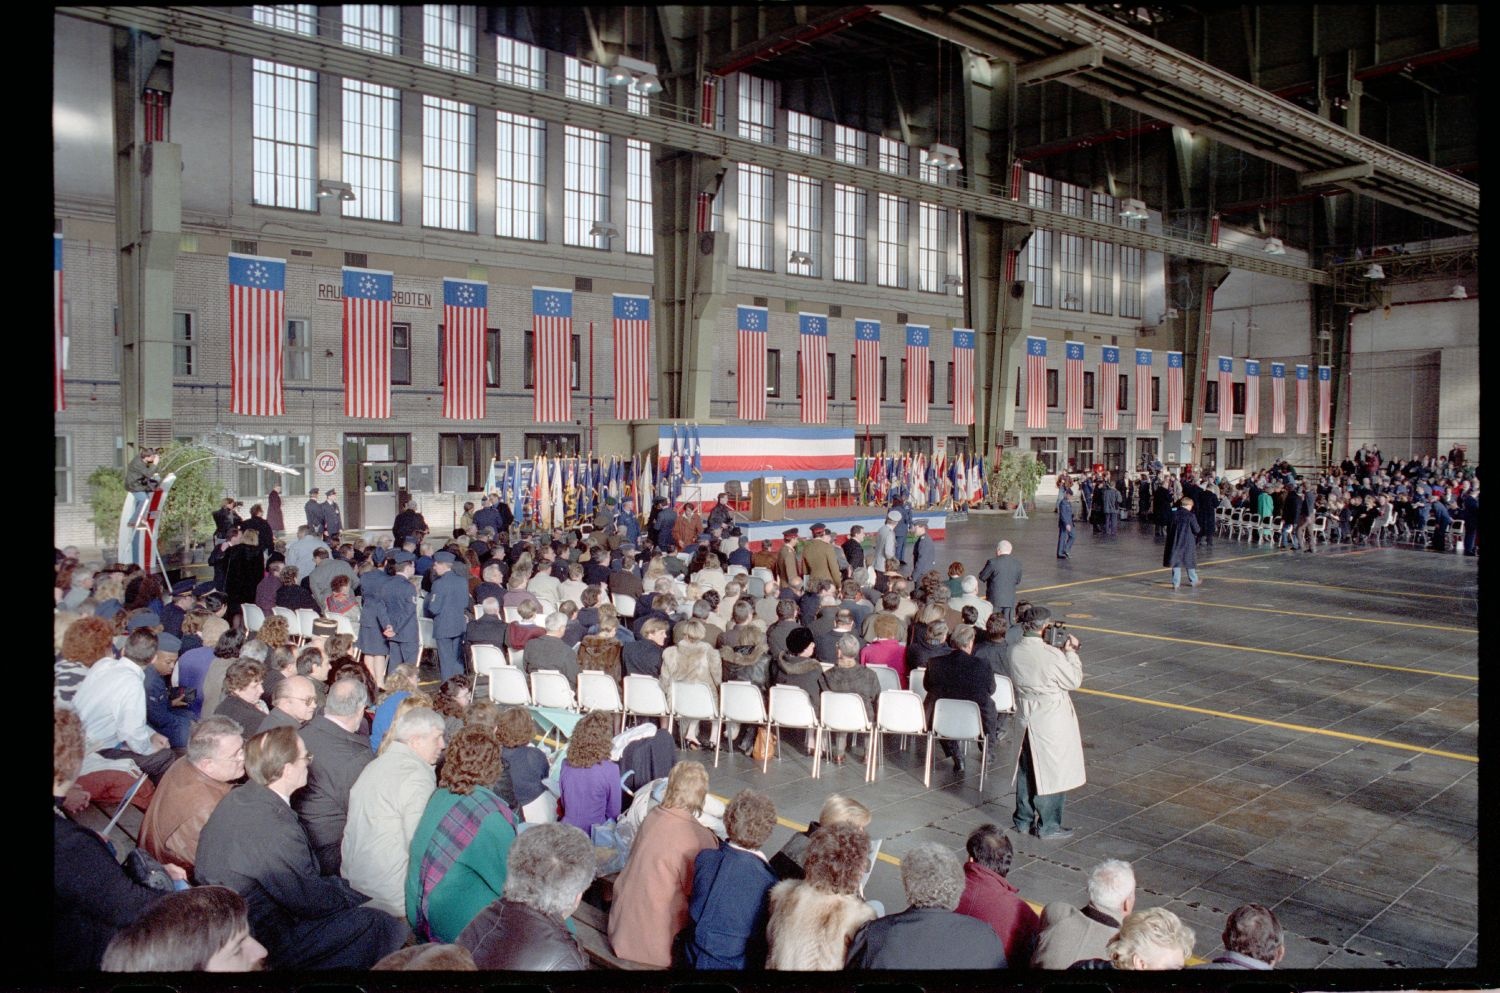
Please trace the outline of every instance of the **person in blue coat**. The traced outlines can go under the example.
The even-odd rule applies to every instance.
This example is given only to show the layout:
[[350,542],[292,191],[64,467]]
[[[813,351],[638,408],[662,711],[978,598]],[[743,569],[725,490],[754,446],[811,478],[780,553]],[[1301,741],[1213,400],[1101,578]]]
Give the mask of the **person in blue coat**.
[[615,517],[615,523],[624,543],[628,543],[634,546],[639,544],[640,524],[636,516],[635,504],[633,498],[626,496],[621,501],[619,509]]
[[386,642],[386,670],[387,676],[397,666],[407,662],[418,664],[420,656],[420,633],[415,603],[415,594],[411,581],[415,574],[415,555],[403,549],[395,552],[387,566],[387,579],[381,586],[375,604],[377,619]]
[[891,501],[890,510],[900,514],[900,519],[893,528],[893,532],[898,559],[904,566],[908,561],[907,544],[906,539],[912,524],[913,519],[910,507],[901,496],[896,496]]
[[1057,558],[1062,559],[1067,559],[1074,540],[1073,527],[1074,513],[1071,490],[1066,488],[1059,493],[1057,504],[1058,525]]
[[665,501],[655,518],[655,535],[658,548],[665,550],[669,548],[675,548],[675,540],[673,536],[673,530],[679,517],[669,501]]
[[926,519],[919,519],[913,522],[915,537],[912,547],[912,559],[913,567],[911,577],[914,584],[920,581],[925,574],[936,567],[935,545],[928,533],[928,523]]
[[769,837],[776,823],[776,809],[768,796],[751,790],[743,790],[732,799],[725,812],[726,839],[715,849],[703,850],[695,857],[689,923],[678,935],[675,955],[680,964],[693,969],[758,970],[765,966],[769,891],[779,878],[759,849]]
[[463,636],[471,614],[467,580],[461,571],[454,570],[455,556],[447,550],[436,552],[434,558],[432,587],[427,602],[426,611],[433,620],[433,634],[436,641],[440,672],[444,680],[463,674],[465,669],[462,650]]
[[1179,502],[1178,508],[1172,515],[1165,544],[1163,566],[1171,568],[1173,590],[1180,588],[1182,570],[1186,570],[1191,585],[1195,587],[1200,585],[1196,567],[1196,541],[1200,528],[1193,510],[1193,498],[1184,496]]

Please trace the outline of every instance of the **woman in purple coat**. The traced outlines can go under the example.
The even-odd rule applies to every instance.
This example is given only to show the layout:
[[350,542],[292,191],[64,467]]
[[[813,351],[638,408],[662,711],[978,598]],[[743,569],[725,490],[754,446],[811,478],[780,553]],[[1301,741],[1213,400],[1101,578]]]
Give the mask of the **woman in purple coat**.
[[285,528],[282,507],[281,486],[280,482],[275,482],[271,488],[266,501],[266,522],[274,533],[281,533]]
[[621,809],[620,767],[611,759],[613,719],[609,712],[592,711],[581,719],[574,729],[559,776],[561,795],[561,822],[573,825],[590,834],[593,826],[617,818]]

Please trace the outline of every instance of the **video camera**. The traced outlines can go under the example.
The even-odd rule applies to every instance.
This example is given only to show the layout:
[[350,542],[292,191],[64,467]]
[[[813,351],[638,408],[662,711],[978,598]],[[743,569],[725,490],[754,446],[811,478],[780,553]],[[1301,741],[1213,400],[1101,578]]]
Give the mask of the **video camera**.
[[1046,629],[1043,636],[1046,643],[1060,650],[1064,649],[1071,635],[1066,626],[1060,623],[1052,623]]

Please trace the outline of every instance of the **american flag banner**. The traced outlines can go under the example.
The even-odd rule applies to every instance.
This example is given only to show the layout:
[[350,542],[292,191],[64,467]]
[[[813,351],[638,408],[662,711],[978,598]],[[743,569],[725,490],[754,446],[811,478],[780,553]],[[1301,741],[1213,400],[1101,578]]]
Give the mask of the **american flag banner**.
[[1233,399],[1232,395],[1233,375],[1233,358],[1225,356],[1218,356],[1218,401],[1219,427],[1221,432],[1231,432],[1233,423]]
[[827,336],[828,326],[828,316],[808,313],[799,313],[800,353],[799,357],[802,387],[800,410],[803,423],[812,424],[826,423],[828,418]]
[[66,364],[66,349],[63,288],[63,243],[61,234],[54,234],[54,411],[65,411],[64,371]]
[[1065,344],[1065,428],[1069,430],[1083,430],[1083,369],[1084,347],[1082,343],[1069,342]]
[[1184,375],[1183,353],[1176,351],[1167,351],[1167,398],[1166,429],[1175,431],[1183,428]]
[[762,420],[766,419],[767,371],[766,350],[768,319],[768,308],[739,306],[737,311],[738,371],[738,417],[743,420]]
[[443,417],[452,419],[481,420],[485,417],[487,375],[486,366],[487,283],[446,277],[443,282],[444,308],[443,347]]
[[533,352],[535,372],[534,381],[534,418],[538,423],[571,421],[571,351],[573,294],[569,290],[533,287]]
[[342,291],[343,309],[345,417],[386,418],[391,417],[390,388],[390,361],[393,306],[393,273],[344,266]]
[[1286,430],[1285,364],[1280,362],[1271,362],[1272,393],[1272,434],[1284,434]]
[[1247,436],[1259,434],[1260,365],[1259,361],[1247,359],[1245,363],[1246,383],[1246,395],[1244,421],[1244,432]]
[[1297,418],[1297,434],[1308,434],[1309,426],[1309,366],[1305,364],[1296,364],[1295,368],[1296,382]]
[[1104,346],[1102,350],[1102,360],[1099,368],[1100,390],[1101,429],[1114,431],[1118,429],[1118,394],[1117,390],[1119,361],[1119,347]]
[[906,329],[906,419],[909,424],[928,424],[930,399],[928,388],[928,373],[930,326],[907,324]]
[[1046,367],[1047,342],[1045,338],[1027,336],[1026,342],[1027,363],[1026,368],[1026,425],[1028,429],[1045,429],[1047,425]]
[[974,330],[969,329],[954,329],[954,372],[953,421],[955,425],[971,425],[975,423],[974,400],[974,366],[975,344]]
[[228,258],[228,296],[231,379],[230,413],[251,416],[277,416],[283,414],[283,353],[282,330],[285,325],[285,283],[286,265],[285,260],[230,254]]
[[872,320],[856,319],[855,324],[856,352],[855,359],[856,366],[855,375],[856,424],[875,425],[880,423],[880,322]]
[[649,343],[650,297],[614,293],[612,314],[614,354],[615,417],[620,420],[641,420],[649,417]]
[[1318,403],[1319,407],[1318,418],[1318,432],[1322,434],[1331,433],[1331,366],[1321,365],[1318,368],[1319,392]]
[[1152,430],[1151,391],[1151,373],[1153,354],[1151,349],[1135,349],[1135,378],[1136,430],[1147,431]]

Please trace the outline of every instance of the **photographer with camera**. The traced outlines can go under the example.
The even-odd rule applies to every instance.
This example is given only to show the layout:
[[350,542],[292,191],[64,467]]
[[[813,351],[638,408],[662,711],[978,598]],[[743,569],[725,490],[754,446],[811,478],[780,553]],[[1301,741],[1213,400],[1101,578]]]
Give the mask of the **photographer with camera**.
[[1055,622],[1047,608],[1036,604],[1025,618],[1025,629],[1020,643],[1010,653],[1010,668],[1016,699],[1016,720],[1023,732],[1015,773],[1016,805],[1012,820],[1016,830],[1046,840],[1065,840],[1075,832],[1062,826],[1064,793],[1086,782],[1081,734],[1069,691],[1081,687],[1082,671],[1077,639]]

